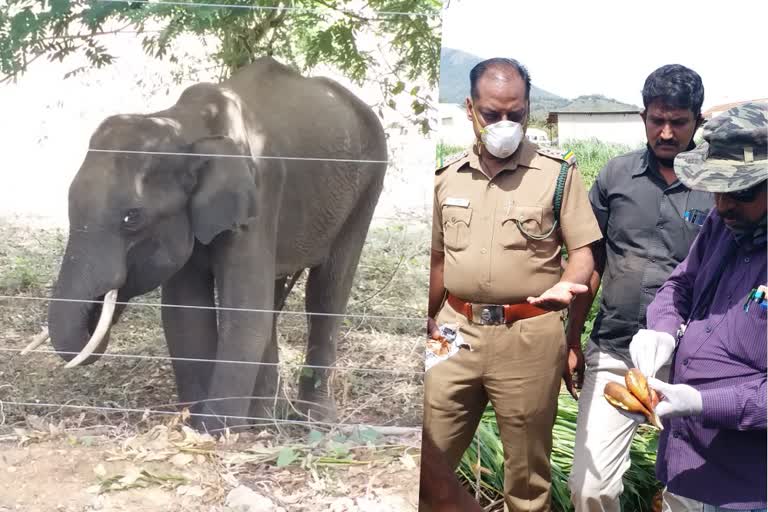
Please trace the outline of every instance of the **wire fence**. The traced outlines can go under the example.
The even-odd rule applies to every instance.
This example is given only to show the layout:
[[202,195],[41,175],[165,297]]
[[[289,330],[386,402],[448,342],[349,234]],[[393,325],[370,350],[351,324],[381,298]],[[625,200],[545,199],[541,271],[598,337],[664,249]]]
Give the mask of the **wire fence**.
[[[237,4],[215,3],[189,1],[191,2],[178,2],[167,0],[96,0],[97,2],[108,3],[145,4],[156,6],[166,6],[205,8],[214,8],[235,9],[259,11],[273,11],[322,14],[335,12],[360,19],[360,14],[352,11],[340,8],[327,6],[315,8],[308,7],[282,6],[272,6]],[[377,16],[388,17],[395,17],[399,16],[412,17],[437,17],[441,15],[440,11],[434,12],[402,11],[374,11],[373,14]]]
[[[228,420],[239,420],[281,425],[297,425],[313,427],[323,426],[333,428],[341,426],[353,426],[359,428],[370,428],[386,432],[387,431],[400,433],[421,432],[421,427],[397,427],[393,429],[391,425],[367,425],[362,423],[351,425],[340,422],[309,421],[301,420],[246,416],[227,416]],[[77,405],[37,402],[27,402],[4,400],[0,400],[0,404],[4,406],[9,405],[29,407],[37,407],[55,409],[72,409],[114,413],[137,413],[145,415],[179,416],[178,412],[122,407],[106,407],[83,405]],[[203,418],[219,418],[218,415],[202,413],[189,413],[189,416]],[[221,427],[223,428],[209,430],[209,432],[220,431],[230,427]]]
[[[324,370],[330,372],[350,372],[384,375],[390,380],[396,376],[420,379],[425,371],[406,368],[390,368],[365,365],[323,365],[300,363],[193,358],[129,353],[102,353],[99,357],[127,360],[163,361],[265,367]],[[425,318],[417,316],[353,313],[348,312],[338,313],[281,309],[188,305],[138,301],[134,302],[114,302],[118,305],[158,308],[174,308],[282,315],[301,317],[328,317],[370,319],[412,322],[414,326],[414,333],[421,333]],[[0,399],[0,424],[4,423],[7,407],[36,408],[48,409],[52,414],[67,410],[111,414],[140,414],[144,416],[179,416],[179,411],[157,410],[163,408],[186,406],[194,404],[180,402],[157,405],[145,408],[120,406],[110,407],[102,405],[55,403],[49,400],[38,400],[13,397],[13,399]],[[345,163],[403,165],[403,161],[333,158],[287,155],[207,154],[96,148],[88,148],[87,152],[217,158],[240,158],[260,160],[313,161],[333,163]],[[337,13],[345,15],[360,16],[340,8],[319,7],[271,6],[219,3],[146,0],[96,0],[102,4],[117,3],[194,8],[239,9],[290,12]],[[336,428],[343,427],[368,427],[383,431],[406,433],[421,432],[421,427],[382,425],[371,425],[363,423],[349,423],[354,410],[347,413],[340,421],[330,422],[286,418],[247,416],[227,416],[228,421],[234,420],[252,423]],[[44,302],[68,302],[102,304],[100,300],[72,298],[14,295],[0,295],[0,299],[15,303]],[[440,16],[440,12],[377,11],[370,14],[377,17],[431,17]],[[292,408],[298,401],[277,395],[273,396],[252,396],[205,399],[200,402],[227,400],[272,400],[276,402],[288,402]],[[29,354],[62,356],[79,354],[74,352],[34,348],[25,352]],[[0,352],[16,357],[26,349],[0,346]],[[214,414],[191,412],[189,416],[201,418],[217,418]],[[374,217],[373,221],[391,220],[402,222],[400,217]],[[411,354],[414,358],[420,341],[411,345]],[[422,169],[425,176],[431,178],[433,169]],[[0,307],[9,307],[1,303]]]
[[[403,369],[397,369],[351,366],[322,365],[293,363],[216,359],[194,358],[118,353],[105,353],[99,355],[100,357],[130,359],[138,359],[160,361],[175,361],[256,366],[268,366],[290,368],[305,368],[338,371],[369,373],[383,373],[397,375],[423,375],[425,371],[418,371]],[[40,349],[35,348],[25,353],[33,353],[63,355],[76,355],[80,352]],[[0,352],[11,353],[23,353],[24,349],[0,347]]]
[[[380,375],[390,382],[398,378],[413,379],[423,377],[424,371],[405,368],[394,368],[354,365],[320,365],[307,363],[252,361],[196,358],[127,353],[105,353],[98,356],[112,359],[200,363],[207,363],[219,365],[244,365],[256,367],[278,367],[282,369],[315,369],[338,373],[351,373]],[[397,316],[366,314],[295,311],[282,309],[230,308],[219,306],[192,306],[181,304],[164,304],[157,302],[127,302],[119,301],[115,304],[141,306],[151,308],[188,308],[196,310],[220,310],[250,313],[286,314],[294,316],[319,316],[369,318],[388,320],[400,320],[423,323],[424,318],[416,316]],[[158,407],[179,406],[183,403],[156,405],[144,408],[128,407],[121,405],[106,407],[95,405],[74,405],[56,402],[25,400],[13,395],[12,399],[1,399],[3,405],[30,408],[38,407],[48,409],[53,413],[77,409],[88,412],[116,413],[139,413],[167,415],[179,414],[179,412],[157,411]],[[351,426],[348,421],[329,422],[245,416],[228,417],[226,421],[239,420],[248,422],[267,423],[277,428],[282,425],[329,427]],[[26,301],[45,302],[56,301],[101,304],[100,300],[72,299],[37,296],[0,295],[0,299],[17,303]],[[77,355],[77,352],[41,349],[35,348],[31,350],[11,347],[0,347],[0,352],[16,356],[24,352],[45,355]],[[215,400],[250,399],[268,399],[275,403],[286,402],[295,410],[296,400],[275,396],[273,397],[228,397]],[[393,427],[389,425],[373,425],[369,427],[378,430],[384,428],[404,434],[418,431],[420,427]],[[421,341],[415,341],[409,349],[414,358]],[[191,417],[207,418],[214,416],[201,413],[190,413]],[[2,303],[0,307],[13,307]],[[239,429],[251,424],[241,424]]]
[[[374,319],[417,321],[425,322],[426,318],[411,316],[395,316],[368,314],[342,313],[310,312],[303,311],[248,308],[216,306],[207,306],[176,304],[169,304],[153,302],[137,302],[115,301],[115,305],[155,307],[189,309],[256,313],[281,314],[304,316],[342,317]],[[0,300],[36,301],[55,302],[80,303],[103,304],[103,300],[89,299],[77,299],[15,295],[0,295]]]

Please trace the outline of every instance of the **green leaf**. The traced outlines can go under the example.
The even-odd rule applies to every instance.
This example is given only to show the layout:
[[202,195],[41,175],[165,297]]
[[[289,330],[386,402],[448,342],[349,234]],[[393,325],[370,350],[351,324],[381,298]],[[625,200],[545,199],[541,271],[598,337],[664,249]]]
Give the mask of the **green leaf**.
[[330,447],[336,457],[345,457],[349,455],[350,451],[348,445],[334,442],[330,444]]
[[370,428],[364,428],[359,433],[360,438],[365,442],[372,442],[378,440],[381,436],[381,434],[375,430]]
[[312,445],[316,445],[320,443],[324,438],[324,434],[321,432],[315,430],[311,430],[308,437],[308,442]]
[[50,10],[50,14],[54,16],[59,16],[66,13],[70,11],[70,0],[50,0],[51,9]]
[[289,465],[298,459],[299,455],[296,451],[289,447],[284,447],[279,453],[276,465],[279,467],[284,467]]

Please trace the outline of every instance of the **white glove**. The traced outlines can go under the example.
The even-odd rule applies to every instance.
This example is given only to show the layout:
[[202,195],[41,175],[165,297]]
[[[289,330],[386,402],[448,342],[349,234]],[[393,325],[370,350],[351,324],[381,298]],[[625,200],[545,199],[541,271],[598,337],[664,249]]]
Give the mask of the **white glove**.
[[667,333],[644,329],[640,329],[633,337],[629,345],[629,350],[632,361],[635,367],[639,369],[646,377],[654,377],[657,371],[668,362],[674,351],[676,345],[676,341],[674,337]]
[[694,388],[684,384],[671,384],[665,383],[652,377],[648,379],[648,385],[663,395],[662,399],[658,404],[655,409],[656,414],[662,419],[686,416],[695,416],[702,413],[703,405],[701,393]]

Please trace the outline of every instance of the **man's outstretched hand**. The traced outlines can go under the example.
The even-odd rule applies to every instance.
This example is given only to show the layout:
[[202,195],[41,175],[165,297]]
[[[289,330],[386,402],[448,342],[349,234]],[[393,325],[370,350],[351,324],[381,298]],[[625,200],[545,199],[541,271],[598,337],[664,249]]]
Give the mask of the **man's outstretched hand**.
[[556,284],[541,295],[537,297],[528,297],[527,302],[538,307],[551,311],[557,311],[568,307],[575,296],[581,294],[588,292],[589,288],[586,285],[562,281]]

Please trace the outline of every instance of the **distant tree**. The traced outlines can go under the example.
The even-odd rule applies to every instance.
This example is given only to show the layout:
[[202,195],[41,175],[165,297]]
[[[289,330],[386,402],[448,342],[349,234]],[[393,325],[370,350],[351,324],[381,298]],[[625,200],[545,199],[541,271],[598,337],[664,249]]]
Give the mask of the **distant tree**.
[[[218,49],[209,56],[222,79],[261,56],[273,56],[301,72],[307,73],[320,63],[331,65],[359,86],[369,79],[381,85],[383,101],[377,107],[381,116],[383,107],[395,108],[395,97],[408,95],[412,111],[407,117],[426,134],[430,129],[428,109],[432,102],[431,96],[423,93],[415,83],[421,81],[431,87],[437,86],[440,54],[440,0],[367,0],[360,10],[361,0],[187,0],[169,1],[73,0],[4,0],[0,5],[0,82],[13,81],[25,73],[32,62],[42,58],[61,61],[74,54],[85,54],[91,67],[99,68],[113,64],[116,58],[104,44],[102,36],[122,32],[138,32],[146,55],[178,64],[179,56],[173,52],[173,42],[181,35],[190,34],[218,41]],[[396,57],[395,62],[384,62],[359,48],[359,39],[362,33],[374,34]],[[160,29],[149,31],[146,26],[159,23]],[[66,76],[72,76],[88,68],[78,68]]]

